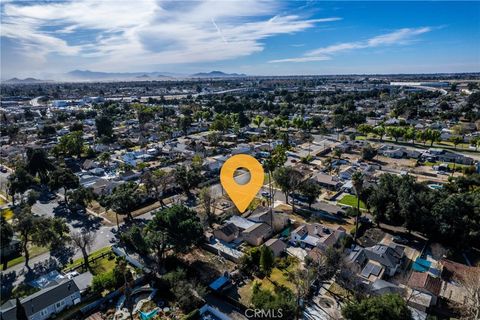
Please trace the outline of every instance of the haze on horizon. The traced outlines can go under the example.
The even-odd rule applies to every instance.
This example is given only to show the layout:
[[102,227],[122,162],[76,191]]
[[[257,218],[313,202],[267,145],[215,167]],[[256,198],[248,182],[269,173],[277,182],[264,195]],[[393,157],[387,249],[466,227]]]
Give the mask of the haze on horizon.
[[33,77],[45,79],[54,79],[74,69],[108,72],[167,72],[177,74],[190,74],[215,70],[256,75],[345,74],[467,72],[480,72],[480,2],[386,2],[252,1],[176,1],[142,0],[138,1],[80,0],[76,1],[4,1],[1,5],[1,79]]

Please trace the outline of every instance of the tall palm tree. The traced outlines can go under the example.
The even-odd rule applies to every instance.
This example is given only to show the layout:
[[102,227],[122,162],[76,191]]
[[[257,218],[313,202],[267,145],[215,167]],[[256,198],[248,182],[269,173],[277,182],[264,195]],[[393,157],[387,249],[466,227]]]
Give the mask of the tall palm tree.
[[352,175],[352,182],[357,198],[357,212],[355,224],[354,242],[356,241],[357,237],[358,229],[360,214],[361,214],[360,209],[360,200],[363,189],[364,178],[361,172],[357,171]]

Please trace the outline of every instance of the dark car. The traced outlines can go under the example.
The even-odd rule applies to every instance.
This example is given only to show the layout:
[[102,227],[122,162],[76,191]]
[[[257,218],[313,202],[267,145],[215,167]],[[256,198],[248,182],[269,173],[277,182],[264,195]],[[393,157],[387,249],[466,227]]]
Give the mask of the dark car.
[[399,236],[395,236],[392,238],[393,242],[400,244],[408,244],[409,241],[406,239],[402,237]]

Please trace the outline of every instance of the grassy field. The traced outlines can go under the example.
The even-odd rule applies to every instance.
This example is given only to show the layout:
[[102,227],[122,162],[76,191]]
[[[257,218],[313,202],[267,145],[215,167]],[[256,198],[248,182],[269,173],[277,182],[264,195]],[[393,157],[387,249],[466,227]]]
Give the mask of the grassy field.
[[[350,206],[355,207],[357,207],[357,197],[353,195],[347,194],[342,199],[338,201],[338,204]],[[362,209],[366,209],[365,203],[362,201],[360,201],[360,208]]]
[[[99,274],[104,273],[113,269],[115,265],[115,260],[112,254],[107,256],[90,263],[91,269],[92,274],[95,275]],[[103,254],[111,251],[111,247],[106,247],[93,252],[89,256],[89,260],[90,260]],[[73,261],[73,263],[67,265],[64,269],[70,269],[74,267],[80,267],[84,262],[84,258],[80,258]]]

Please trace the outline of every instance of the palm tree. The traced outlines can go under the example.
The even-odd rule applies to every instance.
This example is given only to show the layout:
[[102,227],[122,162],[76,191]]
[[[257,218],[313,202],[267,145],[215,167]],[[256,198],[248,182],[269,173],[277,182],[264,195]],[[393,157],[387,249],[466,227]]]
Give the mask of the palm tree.
[[361,214],[360,209],[360,202],[361,194],[363,190],[363,183],[364,178],[361,172],[357,171],[352,175],[352,182],[357,198],[357,212],[355,224],[354,242],[356,241],[357,237],[358,229],[360,214]]

